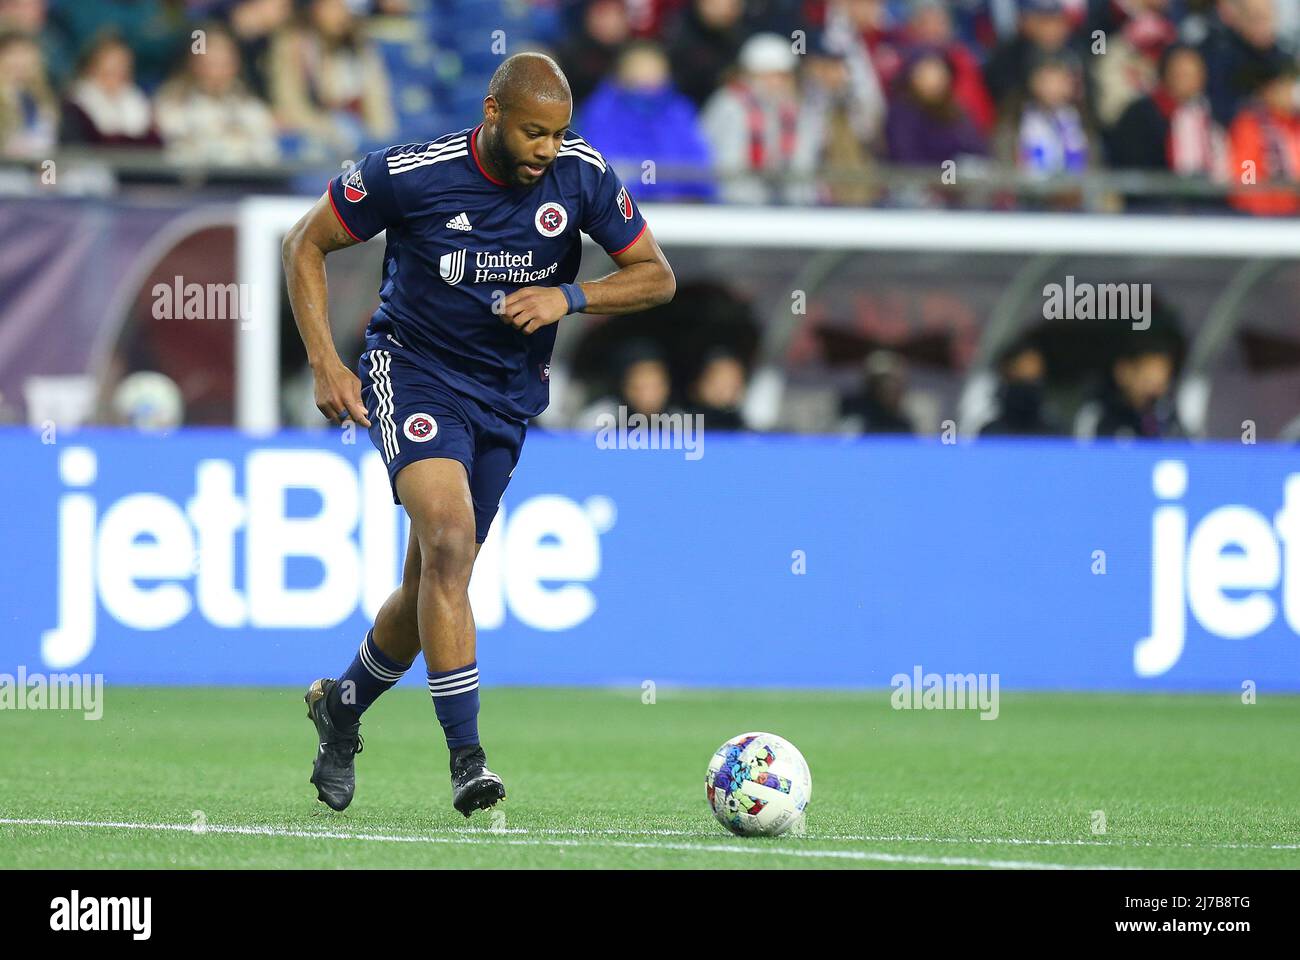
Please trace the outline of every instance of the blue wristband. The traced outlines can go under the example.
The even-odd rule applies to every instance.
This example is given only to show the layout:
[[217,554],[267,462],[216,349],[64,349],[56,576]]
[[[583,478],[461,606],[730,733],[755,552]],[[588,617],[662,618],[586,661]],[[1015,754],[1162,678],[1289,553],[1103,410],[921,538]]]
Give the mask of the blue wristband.
[[565,296],[569,309],[569,313],[579,312],[584,309],[587,304],[587,299],[583,291],[578,283],[567,283],[560,285],[560,290]]

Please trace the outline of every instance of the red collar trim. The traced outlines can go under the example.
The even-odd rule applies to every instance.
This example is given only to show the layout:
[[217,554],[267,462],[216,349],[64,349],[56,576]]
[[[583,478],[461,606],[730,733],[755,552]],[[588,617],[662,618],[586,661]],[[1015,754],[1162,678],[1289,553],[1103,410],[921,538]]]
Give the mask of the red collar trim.
[[499,186],[508,186],[505,182],[499,180],[488,173],[479,159],[476,148],[476,142],[479,129],[483,126],[481,122],[473,131],[470,136],[471,154],[475,164],[482,175],[492,183]]

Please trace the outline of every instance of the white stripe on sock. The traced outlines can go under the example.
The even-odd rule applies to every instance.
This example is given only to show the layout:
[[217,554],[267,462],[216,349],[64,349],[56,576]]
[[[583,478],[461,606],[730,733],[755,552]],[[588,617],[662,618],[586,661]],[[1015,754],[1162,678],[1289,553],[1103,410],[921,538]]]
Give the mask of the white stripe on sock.
[[478,680],[474,680],[466,686],[456,689],[436,690],[430,689],[430,695],[435,698],[451,696],[472,691],[479,688]]
[[403,672],[394,671],[379,664],[368,648],[368,639],[362,641],[359,651],[360,658],[365,669],[382,682],[393,683],[401,679]]
[[476,666],[457,673],[437,678],[431,677],[428,678],[428,683],[431,687],[436,686],[444,686],[471,677],[477,679],[478,675],[478,671]]

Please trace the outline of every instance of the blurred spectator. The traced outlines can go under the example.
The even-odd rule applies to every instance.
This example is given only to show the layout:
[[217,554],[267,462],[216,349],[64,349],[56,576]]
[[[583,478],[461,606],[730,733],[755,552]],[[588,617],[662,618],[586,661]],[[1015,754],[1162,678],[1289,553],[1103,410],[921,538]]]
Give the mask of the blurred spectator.
[[998,408],[997,416],[980,430],[979,436],[1004,435],[1052,435],[1064,432],[1045,409],[1046,361],[1041,351],[1031,340],[1021,339],[1003,353],[998,365],[999,383],[996,396]]
[[862,385],[859,391],[842,399],[840,409],[842,430],[855,433],[915,433],[914,424],[903,408],[905,389],[906,366],[902,358],[891,351],[877,350],[868,355],[864,364]]
[[125,146],[152,147],[160,145],[149,98],[135,82],[134,55],[131,48],[116,34],[108,33],[100,37],[85,51],[77,77],[64,103],[60,138],[63,142],[101,146]]
[[69,80],[73,67],[73,56],[62,34],[49,23],[49,0],[0,0],[0,33],[15,31],[35,40],[39,45],[49,82],[57,87]]
[[1119,168],[1169,171],[1188,176],[1217,176],[1223,168],[1225,149],[1223,132],[1214,119],[1205,94],[1205,70],[1202,58],[1195,47],[1177,45],[1169,47],[1161,61],[1159,84],[1152,93],[1133,102],[1124,112],[1108,138],[1111,165]]
[[58,102],[47,81],[43,67],[41,50],[34,39],[21,32],[0,33],[0,156],[38,157],[49,152],[55,143],[58,120]]
[[1256,94],[1245,104],[1228,131],[1230,162],[1229,173],[1231,182],[1244,185],[1229,195],[1229,203],[1236,209],[1255,215],[1294,215],[1300,211],[1300,195],[1295,188],[1265,190],[1265,185],[1277,181],[1300,181],[1300,125],[1295,98],[1296,63],[1288,57],[1280,56],[1269,66]]
[[569,82],[575,107],[580,107],[614,68],[620,52],[631,34],[625,0],[595,0],[584,8],[582,22],[583,32],[559,47],[555,55]]
[[669,30],[667,44],[675,85],[698,106],[703,105],[727,79],[726,74],[736,60],[748,33],[742,21],[744,6],[742,0],[693,0],[689,8],[683,11]]
[[659,344],[647,339],[638,338],[625,343],[618,351],[614,359],[614,367],[618,371],[615,395],[603,397],[586,408],[579,416],[579,428],[596,429],[603,417],[612,416],[617,419],[619,406],[625,407],[628,417],[638,413],[648,416],[676,412],[670,405],[672,394],[672,382],[665,352]]
[[1216,20],[1212,21],[1209,35],[1201,46],[1207,69],[1207,92],[1216,120],[1225,128],[1232,122],[1243,102],[1284,54],[1277,44],[1275,8],[1273,0],[1218,0]]
[[270,71],[267,59],[274,35],[289,23],[293,14],[293,0],[226,0],[230,28],[238,44],[245,77],[254,93],[263,100],[269,98],[270,92],[268,76]]
[[993,130],[996,120],[995,106],[985,84],[979,59],[967,46],[954,37],[952,17],[946,5],[940,0],[916,0],[912,4],[903,37],[907,48],[931,48],[941,51],[952,75],[953,100],[983,134],[987,135]]
[[[672,86],[667,59],[659,45],[649,41],[634,41],[619,57],[616,75],[603,83],[579,111],[577,128],[596,143],[607,160],[635,171],[631,187],[638,201],[663,200],[712,199],[716,190],[709,177],[710,159],[708,146],[700,129],[694,104]],[[648,183],[642,176],[644,162],[653,159],[656,176]],[[695,169],[694,175],[683,168]]]
[[889,36],[882,25],[887,22],[880,0],[831,0],[825,11],[825,25],[818,45],[842,56],[849,76],[849,84],[865,109],[866,128],[860,131],[867,141],[875,141],[881,133],[885,113],[886,91],[893,76],[901,65],[901,57],[895,46],[883,38]]
[[[638,38],[657,38],[663,36],[672,22],[689,4],[691,0],[630,0],[627,5],[632,36]],[[750,2],[761,4],[762,0],[750,0]]]
[[74,57],[80,57],[106,33],[114,33],[133,51],[137,80],[144,89],[152,91],[162,82],[190,40],[183,5],[168,0],[62,0],[51,7],[51,20],[65,38]]
[[1077,62],[1067,50],[1060,50],[1054,53],[1038,52],[1028,74],[1029,97],[1016,122],[1017,133],[1015,154],[1017,166],[1024,171],[1045,176],[1082,173],[1088,167],[1090,156],[1089,136],[1081,113],[1077,105],[1079,99]]
[[687,413],[703,415],[704,429],[727,431],[739,431],[748,429],[741,410],[746,388],[746,370],[741,360],[728,350],[719,349],[708,354],[691,388]]
[[984,155],[988,146],[973,121],[965,115],[955,96],[952,70],[946,57],[936,48],[921,48],[914,51],[899,76],[886,121],[886,140],[889,159],[896,163],[934,167],[963,155]]
[[887,89],[893,82],[903,63],[902,38],[895,26],[895,18],[891,15],[890,4],[884,0],[830,0],[826,8],[826,30],[832,34],[849,33],[861,45],[871,62],[882,88]]
[[1130,338],[1127,347],[1111,366],[1110,377],[1099,398],[1081,407],[1075,419],[1075,435],[1080,438],[1109,437],[1118,439],[1176,437],[1184,434],[1174,412],[1171,395],[1176,369],[1176,353],[1174,347],[1160,336],[1142,335]]
[[1113,18],[1105,30],[1106,45],[1104,55],[1092,57],[1093,103],[1097,122],[1104,128],[1114,124],[1129,105],[1155,88],[1162,54],[1177,38],[1177,28],[1168,15],[1169,0],[1117,0],[1106,6]]
[[832,168],[838,172],[837,178],[827,183],[818,199],[835,204],[866,205],[875,193],[868,182],[871,161],[869,145],[877,135],[884,109],[878,84],[865,82],[862,74],[851,69],[849,59],[829,35],[822,33],[813,36],[802,59],[800,123],[798,134],[800,156],[795,165],[802,170],[819,171]]
[[1030,74],[1035,62],[1041,62],[1042,56],[1060,53],[1069,46],[1073,27],[1062,0],[1021,0],[1017,35],[997,47],[985,67],[985,80],[990,94],[1000,111],[1007,109],[1009,104],[1024,100],[1029,94]]
[[240,77],[240,53],[233,36],[219,25],[206,25],[204,52],[192,52],[180,74],[164,86],[157,99],[158,124],[170,156],[179,162],[226,166],[267,165],[278,160],[278,146],[273,118],[268,106],[251,94]]
[[275,34],[270,54],[272,102],[277,119],[282,126],[306,138],[314,152],[347,153],[385,140],[396,128],[386,68],[345,0],[306,0],[298,20]]
[[[720,194],[726,202],[760,204],[777,201],[794,202],[808,201],[809,185],[797,183],[771,184],[766,179],[796,172],[799,125],[799,100],[795,73],[795,56],[787,39],[775,34],[758,34],[746,41],[740,55],[741,76],[717,91],[706,104],[700,120],[711,147],[716,171],[724,177]],[[805,159],[811,155],[805,143]]]

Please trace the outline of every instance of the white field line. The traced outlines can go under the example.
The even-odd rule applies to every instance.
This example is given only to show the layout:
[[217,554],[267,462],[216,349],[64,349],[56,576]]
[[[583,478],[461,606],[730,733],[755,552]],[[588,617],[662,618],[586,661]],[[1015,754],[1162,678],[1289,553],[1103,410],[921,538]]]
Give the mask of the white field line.
[[[918,835],[872,835],[810,833],[797,839],[801,842],[913,843],[1004,846],[1070,846],[1123,848],[1214,849],[1300,850],[1300,843],[1207,843],[1119,840],[942,837]],[[432,830],[455,830],[460,833],[578,836],[694,837],[703,838],[716,837],[716,832],[690,831],[663,829],[639,830],[566,828],[562,829],[534,828],[514,828],[498,829],[478,827],[455,828],[433,827]]]
[[[1066,839],[951,837],[916,835],[818,834],[808,834],[795,842],[914,843],[1001,846],[1063,846],[1125,848],[1285,850],[1300,850],[1300,843],[1241,843]],[[431,826],[430,833],[452,833],[456,835],[582,837],[633,837],[650,838],[667,837],[715,839],[718,831],[696,831],[665,829],[500,828]],[[19,819],[0,819],[0,825],[133,826],[112,822]],[[179,829],[193,830],[193,826],[138,824],[138,828]],[[425,840],[423,835],[408,839]]]
[[30,826],[186,833],[194,835],[219,834],[281,838],[295,838],[431,844],[622,848],[712,853],[785,856],[803,859],[824,859],[945,866],[965,866],[998,869],[1085,870],[1107,870],[1130,869],[1124,866],[1059,864],[1045,862],[899,854],[852,850],[818,850],[737,844],[705,844],[604,840],[518,838],[503,832],[477,831],[472,835],[435,836],[399,835],[329,831],[308,831],[260,826],[244,826],[175,824],[16,818],[0,818],[0,826]]

